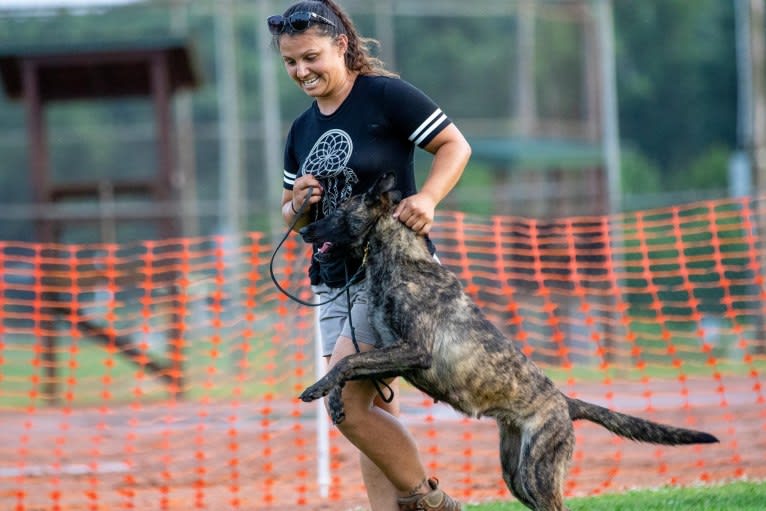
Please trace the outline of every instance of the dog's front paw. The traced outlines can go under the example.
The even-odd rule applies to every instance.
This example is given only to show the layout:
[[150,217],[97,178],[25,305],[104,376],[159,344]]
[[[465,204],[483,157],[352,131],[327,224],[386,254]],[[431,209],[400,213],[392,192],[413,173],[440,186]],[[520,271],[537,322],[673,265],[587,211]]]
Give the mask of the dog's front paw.
[[323,397],[328,394],[329,390],[326,386],[322,385],[322,380],[306,388],[300,396],[300,399],[305,402],[310,402]]
[[328,401],[328,407],[330,416],[332,420],[333,424],[337,425],[341,423],[345,420],[345,412],[342,397],[342,387],[334,387],[329,394]]

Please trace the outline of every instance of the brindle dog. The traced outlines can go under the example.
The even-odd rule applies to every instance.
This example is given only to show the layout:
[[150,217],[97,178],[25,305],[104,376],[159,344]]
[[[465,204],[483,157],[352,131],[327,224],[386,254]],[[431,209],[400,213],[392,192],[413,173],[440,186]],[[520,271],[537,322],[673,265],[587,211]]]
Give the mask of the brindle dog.
[[564,511],[563,484],[575,442],[572,421],[582,419],[597,423],[616,434],[636,441],[672,445],[718,442],[711,434],[659,424],[623,414],[564,395],[544,373],[493,326],[463,290],[456,276],[433,259],[423,240],[391,215],[399,199],[393,175],[385,175],[365,194],[353,197],[331,214],[303,228],[300,232],[306,242],[324,243],[320,257],[343,251],[355,251],[366,254],[366,274],[371,324],[381,338],[376,350],[351,355],[337,363],[326,375],[302,393],[301,400],[311,401],[328,395],[330,415],[337,424],[344,419],[341,392],[346,380],[400,376],[436,400],[446,402],[459,411],[471,417],[489,416],[496,420],[500,434],[500,454],[504,481],[514,496],[532,510]]

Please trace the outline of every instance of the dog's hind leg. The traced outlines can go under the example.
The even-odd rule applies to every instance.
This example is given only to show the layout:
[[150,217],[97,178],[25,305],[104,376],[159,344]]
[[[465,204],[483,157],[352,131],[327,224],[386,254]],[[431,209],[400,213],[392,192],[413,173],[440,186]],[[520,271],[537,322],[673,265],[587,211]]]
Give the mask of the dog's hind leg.
[[513,494],[526,506],[536,511],[566,511],[563,501],[564,481],[574,446],[574,435],[571,421],[559,415],[554,415],[535,427],[527,427],[521,428],[498,421],[501,435],[501,459],[504,480]]
[[521,432],[516,426],[497,420],[500,436],[500,457],[503,479],[510,491],[518,500],[531,509],[535,509],[535,505],[524,487],[523,481],[518,477],[521,448]]

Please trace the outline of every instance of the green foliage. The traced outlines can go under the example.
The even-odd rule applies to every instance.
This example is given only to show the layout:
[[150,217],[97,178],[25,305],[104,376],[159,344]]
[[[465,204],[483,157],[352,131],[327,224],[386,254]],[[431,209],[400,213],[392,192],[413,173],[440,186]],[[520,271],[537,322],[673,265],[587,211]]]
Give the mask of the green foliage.
[[704,148],[717,143],[733,148],[736,134],[736,69],[733,8],[731,3],[718,0],[661,0],[663,1],[615,2],[614,7],[618,54],[617,71],[621,135],[623,139],[632,141],[664,170],[682,168]]
[[624,195],[658,192],[662,190],[662,177],[659,168],[643,154],[637,150],[633,149],[623,149],[621,152],[621,179],[622,191]]
[[444,207],[469,214],[490,215],[495,211],[494,200],[500,200],[492,197],[493,183],[493,173],[489,167],[473,161],[465,170],[462,178],[449,197],[444,203]]
[[581,27],[569,21],[544,19],[539,21],[536,30],[536,47],[538,52],[535,64],[536,75],[535,79],[540,113],[543,117],[571,119],[583,119],[585,103],[581,100],[584,95],[582,88],[585,71],[585,62],[581,46]]
[[722,145],[718,144],[712,146],[692,160],[687,169],[678,172],[669,177],[670,189],[678,190],[693,189],[719,189],[726,188],[728,181],[728,168],[731,151]]
[[[511,63],[515,57],[514,32],[512,18],[430,17],[414,18],[406,17],[397,22],[397,72],[433,97],[452,118],[467,117],[493,117],[510,115],[511,81]],[[438,37],[428,36],[423,34],[438,34]]]
[[[766,500],[766,482],[737,482],[721,486],[705,486],[689,488],[665,488],[653,490],[638,490],[620,494],[568,499],[567,504],[572,511],[742,511],[761,511]],[[481,511],[522,511],[528,509],[517,502],[468,506],[468,510]]]

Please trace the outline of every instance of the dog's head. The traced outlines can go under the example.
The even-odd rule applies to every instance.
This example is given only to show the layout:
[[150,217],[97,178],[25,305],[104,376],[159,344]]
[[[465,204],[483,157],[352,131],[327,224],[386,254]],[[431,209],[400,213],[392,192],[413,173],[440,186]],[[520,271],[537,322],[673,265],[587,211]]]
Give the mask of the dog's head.
[[401,193],[393,189],[396,181],[393,173],[386,173],[379,178],[366,193],[351,197],[334,211],[325,217],[304,227],[299,231],[304,241],[316,244],[320,246],[316,257],[320,262],[324,259],[329,259],[341,252],[350,253],[361,252],[367,240],[368,235],[378,220],[384,215],[392,215],[395,207],[401,198]]

